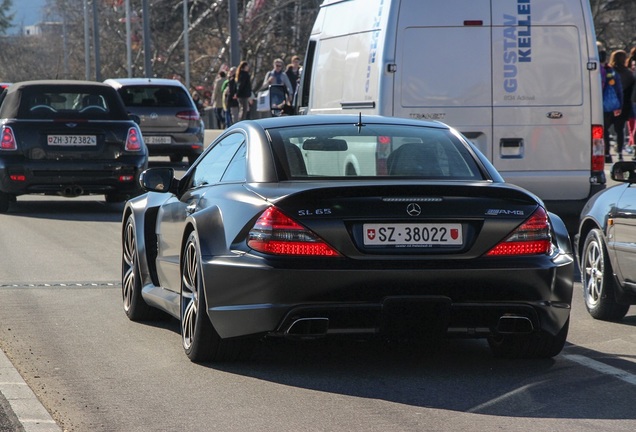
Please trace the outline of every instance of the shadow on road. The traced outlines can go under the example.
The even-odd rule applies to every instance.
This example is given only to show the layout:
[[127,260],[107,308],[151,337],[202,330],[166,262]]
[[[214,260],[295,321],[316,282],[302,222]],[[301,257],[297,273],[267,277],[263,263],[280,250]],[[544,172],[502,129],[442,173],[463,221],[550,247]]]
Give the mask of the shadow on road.
[[[360,398],[381,400],[420,407],[505,417],[518,417],[558,419],[636,420],[636,411],[627,409],[615,400],[630,401],[636,399],[636,386],[587,369],[561,356],[540,360],[506,360],[493,357],[485,340],[448,339],[435,346],[416,344],[398,344],[380,341],[358,341],[332,339],[299,342],[269,339],[259,342],[250,360],[228,363],[205,363],[202,367],[283,385]],[[568,344],[562,354],[576,354],[598,359],[617,368],[635,370],[634,363],[616,356]],[[175,320],[149,324],[179,333],[179,323]],[[636,326],[636,315],[625,318],[623,324]],[[613,394],[615,399],[602,396]],[[188,361],[184,354],[183,361]]]

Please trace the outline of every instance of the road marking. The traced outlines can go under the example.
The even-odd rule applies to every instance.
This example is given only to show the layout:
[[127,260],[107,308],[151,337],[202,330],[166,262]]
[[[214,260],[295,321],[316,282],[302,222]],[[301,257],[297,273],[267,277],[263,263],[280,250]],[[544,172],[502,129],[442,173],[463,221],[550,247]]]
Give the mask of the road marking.
[[32,284],[26,283],[4,284],[0,284],[0,288],[38,288],[61,287],[81,287],[79,288],[88,287],[120,287],[122,282],[100,282],[99,283],[81,282],[76,283],[74,282],[42,283]]
[[63,432],[41,403],[6,356],[4,352],[0,348],[0,392],[10,405],[11,409],[26,432]]
[[569,360],[594,370],[603,374],[609,375],[633,385],[636,385],[636,375],[630,373],[584,356],[573,354],[563,354],[563,357]]

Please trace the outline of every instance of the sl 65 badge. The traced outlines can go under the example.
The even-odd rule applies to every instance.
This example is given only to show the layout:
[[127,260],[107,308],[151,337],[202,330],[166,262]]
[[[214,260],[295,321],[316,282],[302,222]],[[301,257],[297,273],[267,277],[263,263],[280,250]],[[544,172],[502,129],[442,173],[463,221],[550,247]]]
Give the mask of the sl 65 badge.
[[298,210],[298,216],[305,216],[324,215],[329,215],[332,213],[330,208],[319,208],[317,209],[312,209]]

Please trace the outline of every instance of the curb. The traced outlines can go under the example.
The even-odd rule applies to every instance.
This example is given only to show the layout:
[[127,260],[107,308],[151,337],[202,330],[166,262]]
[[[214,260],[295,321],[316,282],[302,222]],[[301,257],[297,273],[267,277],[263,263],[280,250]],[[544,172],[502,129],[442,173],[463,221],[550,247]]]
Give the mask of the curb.
[[4,398],[8,403],[15,416],[25,432],[62,432],[62,430],[57,424],[32,391],[6,356],[4,352],[0,349],[0,398]]

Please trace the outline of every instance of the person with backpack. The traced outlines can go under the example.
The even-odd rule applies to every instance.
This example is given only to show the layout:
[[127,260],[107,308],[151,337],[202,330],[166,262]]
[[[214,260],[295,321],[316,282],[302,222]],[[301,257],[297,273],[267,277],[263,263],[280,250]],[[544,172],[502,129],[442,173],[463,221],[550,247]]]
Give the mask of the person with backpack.
[[610,137],[609,128],[613,125],[617,136],[617,146],[620,141],[619,161],[622,157],[622,146],[624,138],[624,131],[625,119],[620,126],[621,120],[621,114],[623,103],[623,93],[620,75],[616,72],[612,66],[613,57],[607,64],[607,53],[603,48],[599,52],[599,58],[601,65],[600,71],[601,71],[603,95],[604,128],[605,158],[605,163],[612,163],[612,158],[610,152]]

